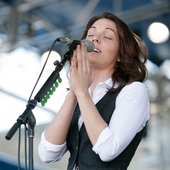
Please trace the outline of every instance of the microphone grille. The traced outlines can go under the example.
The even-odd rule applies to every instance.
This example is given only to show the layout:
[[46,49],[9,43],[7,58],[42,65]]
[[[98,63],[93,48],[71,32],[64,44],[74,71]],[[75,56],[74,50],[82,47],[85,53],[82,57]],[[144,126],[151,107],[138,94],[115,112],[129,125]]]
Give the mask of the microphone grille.
[[85,40],[80,41],[84,44],[85,44],[86,47],[88,52],[90,52],[94,51],[95,47],[92,41],[84,39]]

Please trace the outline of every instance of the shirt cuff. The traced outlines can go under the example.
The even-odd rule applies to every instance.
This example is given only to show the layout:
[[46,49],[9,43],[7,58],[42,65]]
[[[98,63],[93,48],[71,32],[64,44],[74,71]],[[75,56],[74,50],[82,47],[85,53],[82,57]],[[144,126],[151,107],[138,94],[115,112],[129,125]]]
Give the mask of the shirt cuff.
[[65,148],[66,146],[66,141],[64,144],[58,145],[53,144],[47,141],[45,138],[44,132],[43,132],[41,137],[41,141],[44,146],[46,147],[47,151],[50,151],[57,152]]
[[96,154],[100,154],[99,153],[102,147],[102,144],[109,139],[112,135],[112,133],[108,127],[106,127],[102,132],[99,137],[96,143],[93,147],[92,149]]

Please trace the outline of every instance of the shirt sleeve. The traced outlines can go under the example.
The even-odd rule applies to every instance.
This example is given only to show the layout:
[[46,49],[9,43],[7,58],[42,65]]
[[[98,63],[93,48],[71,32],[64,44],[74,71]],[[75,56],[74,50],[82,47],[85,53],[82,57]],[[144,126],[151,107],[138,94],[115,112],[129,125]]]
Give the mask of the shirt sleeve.
[[120,154],[128,145],[139,131],[142,130],[146,123],[149,119],[150,115],[149,106],[149,97],[148,92],[145,85],[139,82],[135,82],[123,88],[117,97],[114,111],[109,124],[108,127],[103,130],[98,139],[96,143],[93,147],[93,151],[100,156],[100,158],[104,161],[108,161],[112,160]]
[[61,145],[56,145],[49,142],[45,139],[44,132],[43,132],[41,136],[40,145],[39,143],[38,152],[39,156],[42,161],[47,163],[50,162],[54,162],[60,160],[67,150],[66,143],[65,143]]

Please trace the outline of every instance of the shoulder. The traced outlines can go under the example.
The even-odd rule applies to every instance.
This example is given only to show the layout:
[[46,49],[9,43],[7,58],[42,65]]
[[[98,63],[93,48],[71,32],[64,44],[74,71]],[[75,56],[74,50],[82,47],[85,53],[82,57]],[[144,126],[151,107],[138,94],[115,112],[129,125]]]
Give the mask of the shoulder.
[[132,83],[125,86],[122,90],[133,90],[131,89],[136,90],[140,90],[138,89],[143,90],[147,90],[147,88],[145,84],[141,82],[137,81],[133,82]]
[[118,98],[128,98],[126,99],[131,98],[149,98],[149,95],[148,90],[145,84],[141,82],[135,81],[136,82],[132,82],[132,83],[125,86],[120,92],[118,96]]

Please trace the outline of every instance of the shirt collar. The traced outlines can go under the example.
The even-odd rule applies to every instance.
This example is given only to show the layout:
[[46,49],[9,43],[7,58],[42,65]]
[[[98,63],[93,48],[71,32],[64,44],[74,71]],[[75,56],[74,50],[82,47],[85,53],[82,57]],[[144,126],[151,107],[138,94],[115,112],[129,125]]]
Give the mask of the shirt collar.
[[102,82],[100,82],[96,85],[99,86],[105,86],[109,88],[111,88],[113,84],[111,77],[106,80]]
[[[98,91],[100,89],[105,89],[106,91],[110,88],[111,88],[113,83],[111,77],[106,80],[98,83],[95,88],[94,91],[97,90]],[[92,97],[92,93],[89,87],[89,92]]]

